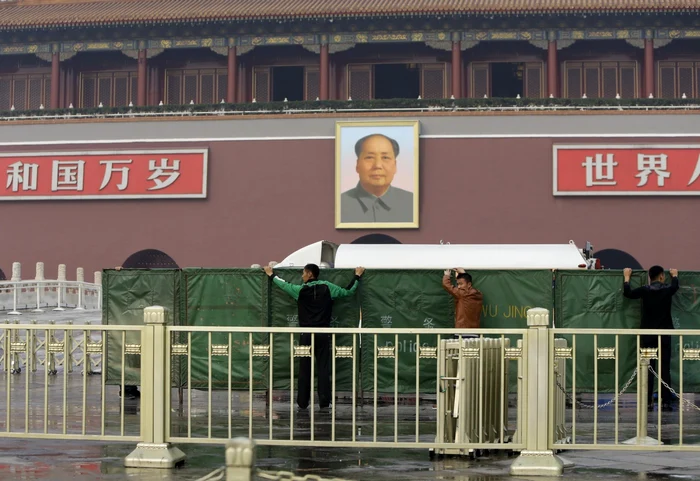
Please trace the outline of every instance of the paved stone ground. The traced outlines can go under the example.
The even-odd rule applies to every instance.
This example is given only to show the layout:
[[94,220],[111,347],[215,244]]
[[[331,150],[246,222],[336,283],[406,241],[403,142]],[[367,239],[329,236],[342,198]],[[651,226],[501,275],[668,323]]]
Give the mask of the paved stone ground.
[[[102,480],[186,481],[199,479],[224,463],[224,445],[180,445],[188,457],[183,468],[172,470],[136,470],[123,468],[123,459],[134,447],[133,443],[15,439],[5,438],[7,408],[6,397],[7,375],[0,373],[0,479],[73,481]],[[474,460],[459,458],[430,459],[426,450],[311,448],[302,447],[288,448],[259,446],[257,450],[257,468],[272,471],[292,471],[298,475],[309,474],[355,480],[491,481],[511,479],[507,470],[514,459],[508,452],[488,453]],[[661,452],[623,452],[608,450],[591,451],[565,451],[560,454],[574,464],[564,472],[567,479],[613,478],[617,480],[660,479],[687,479],[700,481],[700,457],[697,453]],[[25,415],[29,414],[30,430],[43,430],[43,370],[29,377],[30,411],[26,413],[23,407],[27,383],[26,371],[11,378],[11,430],[23,432]],[[69,408],[67,426],[68,432],[79,432],[82,426],[82,396],[83,378],[79,371],[67,376],[66,403]],[[58,325],[72,319],[76,325],[88,320],[99,324],[99,311],[63,311],[19,316],[19,322],[55,320]],[[100,428],[100,376],[87,377],[88,389],[86,419],[88,431]],[[273,436],[280,438],[288,436],[291,423],[288,400],[283,392],[273,402]],[[228,401],[223,393],[215,392],[212,401],[212,434],[228,433]],[[232,435],[246,435],[248,427],[247,393],[236,394],[233,401]],[[192,430],[194,434],[206,436],[206,391],[193,391]],[[108,431],[119,432],[121,409],[116,386],[109,386],[106,390]],[[269,422],[263,396],[256,396],[253,408],[255,437],[267,437]],[[684,444],[700,443],[700,417],[696,410],[685,410]],[[626,401],[620,412],[620,441],[635,435],[635,408]],[[593,434],[592,410],[577,410],[577,442],[590,442]],[[678,412],[663,414],[661,422],[663,442],[678,443]],[[614,441],[614,414],[612,410],[599,411],[599,442]],[[351,406],[339,402],[337,409],[337,437],[347,437],[351,432]],[[126,433],[138,433],[138,401],[124,401],[124,428]],[[380,438],[393,434],[393,406],[384,406],[378,412],[378,431]],[[399,433],[409,435],[413,432],[415,407],[406,406],[399,409]],[[429,439],[436,412],[428,402],[420,408],[422,437]],[[296,439],[309,439],[311,429],[309,417],[295,414],[294,431]],[[315,415],[315,435],[318,440],[330,437],[330,416]],[[373,414],[370,407],[357,411],[361,436],[371,433]],[[173,404],[173,434],[187,433],[187,417],[179,413],[175,394]],[[62,402],[63,386],[62,367],[57,376],[52,377],[51,403]],[[48,421],[49,429],[62,429],[62,412],[51,409]],[[655,412],[650,417],[649,435],[655,438],[657,416]]]

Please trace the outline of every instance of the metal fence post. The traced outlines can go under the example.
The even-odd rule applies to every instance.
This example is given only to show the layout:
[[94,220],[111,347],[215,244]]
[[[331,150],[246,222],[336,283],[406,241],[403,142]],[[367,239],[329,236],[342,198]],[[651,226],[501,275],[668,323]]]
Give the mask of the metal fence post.
[[549,310],[540,308],[535,308],[527,310],[527,321],[529,329],[526,341],[526,363],[525,367],[528,381],[525,394],[525,428],[524,435],[526,448],[521,453],[511,466],[510,471],[511,475],[528,476],[558,476],[562,474],[563,464],[549,448],[549,434],[551,430],[549,424],[549,395],[550,383],[554,381],[549,378],[549,316]]
[[648,402],[647,398],[648,394],[648,386],[650,359],[657,355],[657,348],[642,348],[638,354],[639,358],[639,371],[637,377],[637,436],[621,443],[623,444],[634,445],[659,445],[664,443],[648,436]]
[[141,396],[140,401],[141,405],[140,416],[141,442],[137,445],[136,449],[125,458],[125,466],[137,468],[173,468],[185,459],[185,453],[165,441],[167,423],[170,406],[166,405],[167,394],[166,390],[170,388],[169,375],[165,371],[167,353],[166,348],[166,309],[161,306],[152,306],[144,309],[144,328],[142,332],[141,347]]
[[230,440],[227,444],[225,454],[226,475],[225,481],[251,481],[254,479],[255,449],[255,445],[254,440],[242,437],[238,437]]

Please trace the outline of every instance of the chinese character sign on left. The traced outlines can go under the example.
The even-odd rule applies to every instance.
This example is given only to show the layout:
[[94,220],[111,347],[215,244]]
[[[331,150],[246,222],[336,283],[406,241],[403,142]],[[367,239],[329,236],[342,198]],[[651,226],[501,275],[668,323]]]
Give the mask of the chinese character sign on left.
[[554,195],[700,195],[700,145],[681,146],[672,144],[666,145],[595,145],[557,145],[554,149]]
[[162,150],[87,152],[32,153],[0,154],[0,172],[5,175],[5,182],[0,182],[0,200],[94,199],[136,198],[207,198],[207,173],[208,151],[204,149],[178,150]]

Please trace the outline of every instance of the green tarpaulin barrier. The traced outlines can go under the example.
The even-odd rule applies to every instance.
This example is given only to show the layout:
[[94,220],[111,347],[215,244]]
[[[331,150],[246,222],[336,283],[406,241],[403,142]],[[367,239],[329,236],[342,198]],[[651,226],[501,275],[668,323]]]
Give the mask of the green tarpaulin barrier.
[[[441,286],[443,271],[387,270],[373,270],[366,273],[363,280],[362,301],[363,327],[382,328],[454,328],[454,300]],[[552,308],[552,271],[538,270],[534,271],[470,271],[474,285],[485,295],[480,325],[485,328],[527,328],[526,310],[535,307]],[[416,393],[416,373],[415,336],[399,336],[399,370],[398,393]],[[365,390],[374,390],[374,335],[363,336],[362,373],[362,383]],[[394,392],[394,359],[377,359],[377,384],[379,392]],[[436,360],[422,359],[420,363],[420,391],[428,393],[435,393]],[[396,342],[393,335],[379,335],[377,341],[380,346],[389,346]],[[437,336],[424,336],[420,343],[424,346],[435,346]],[[511,387],[515,385],[516,364],[511,361],[510,370]],[[513,345],[519,336],[509,336]]]
[[[298,326],[297,308],[294,300],[272,284],[260,269],[154,269],[150,270],[105,270],[103,278],[103,323],[110,325],[142,325],[144,307],[160,304],[169,309],[169,324],[201,326]],[[554,308],[554,320],[557,328],[593,328],[603,329],[639,328],[641,316],[641,301],[625,299],[622,294],[622,273],[618,271],[596,271],[576,270],[555,272],[555,291],[551,270],[533,271],[473,271],[474,285],[485,294],[481,320],[483,328],[526,328],[526,311],[532,307]],[[332,327],[356,327],[362,306],[363,327],[371,328],[452,328],[454,316],[453,299],[441,287],[442,271],[392,270],[372,270],[365,273],[355,296],[335,301]],[[684,272],[680,274],[681,288],[674,298],[673,318],[676,329],[700,329],[700,273]],[[352,362],[358,362],[358,389],[372,391],[374,383],[374,335],[362,335],[360,354],[354,359],[337,359],[337,391],[350,391],[352,387]],[[399,370],[398,393],[405,394],[415,393],[415,336],[401,336],[398,340]],[[578,335],[577,340],[577,392],[592,391],[595,356],[592,336]],[[232,389],[248,389],[248,334],[232,334]],[[205,387],[208,383],[209,369],[208,334],[192,334],[192,387]],[[290,344],[288,335],[274,335],[273,384],[276,389],[289,389]],[[215,389],[226,389],[228,385],[228,355],[220,355],[222,346],[228,347],[228,333],[213,333],[211,342],[218,348],[212,354],[212,381]],[[109,333],[106,344],[105,369],[108,384],[121,383],[121,333]],[[628,379],[635,367],[635,342],[627,335],[619,338],[620,387]],[[378,359],[377,381],[380,392],[394,392],[394,358]],[[600,359],[598,363],[599,392],[614,392],[614,361]],[[434,393],[436,365],[433,359],[421,359],[420,392]],[[268,357],[255,357],[254,389],[265,389],[269,383]],[[700,374],[693,362],[684,362],[684,392],[700,392]],[[321,278],[345,287],[353,277],[352,270],[323,269]],[[173,356],[173,385],[186,385],[187,361],[186,356]],[[139,356],[125,355],[126,384],[138,384]],[[672,375],[674,387],[678,388],[678,337],[674,336]],[[300,270],[280,269],[276,273],[290,282],[301,283]],[[700,349],[700,335],[683,337],[684,348]],[[614,347],[615,336],[603,334],[598,336],[598,347]],[[633,273],[632,287],[646,283],[646,271]],[[396,343],[394,336],[379,334],[378,343],[384,347]],[[340,335],[335,339],[338,346],[352,346],[352,337]],[[436,336],[422,336],[421,345],[434,347]],[[125,337],[128,344],[140,343],[138,334],[130,333]],[[269,336],[255,335],[254,344],[268,344]],[[515,381],[515,362],[510,362],[511,387]],[[186,343],[186,336],[176,335],[173,342]],[[513,346],[519,336],[510,336]]]
[[[182,270],[182,281],[183,293],[181,303],[182,324],[188,326],[242,326],[261,327],[267,325],[267,309],[268,287],[267,277],[262,270],[240,269],[213,269],[189,268]],[[191,334],[192,349],[190,373],[193,388],[208,387],[210,375],[213,389],[228,389],[229,356],[228,351],[230,345],[231,389],[249,389],[249,344],[251,336],[245,333],[210,333],[196,333]],[[254,369],[253,389],[263,389],[267,387],[267,368],[269,359],[265,357],[253,357]],[[251,339],[255,345],[267,344],[267,334],[254,334]],[[184,362],[181,369],[183,386],[187,385],[187,366]],[[179,333],[178,339],[173,340],[184,345],[188,342],[187,333]],[[210,373],[210,359],[208,345],[213,344]]]
[[[556,328],[600,328],[602,333],[605,329],[640,329],[642,301],[626,299],[623,295],[623,277],[621,271],[557,271]],[[680,289],[674,297],[672,313],[675,329],[700,329],[700,300],[695,286],[700,286],[700,273],[687,272],[679,274]],[[593,366],[596,359],[593,336],[578,335],[576,339],[577,392],[592,392],[594,388]],[[619,336],[618,341],[619,382],[618,391],[630,377],[636,367],[636,336]],[[598,363],[598,392],[615,392],[614,361],[600,359]],[[692,362],[684,364],[684,392],[700,392],[700,373]],[[671,367],[672,385],[677,389],[679,385],[679,336],[672,336],[673,349]],[[647,273],[643,271],[634,271],[630,287],[635,288],[647,283]],[[598,335],[598,348],[615,347],[615,335]],[[700,348],[700,336],[684,336],[683,342],[686,348]],[[571,347],[572,336],[556,336],[566,338]],[[634,392],[636,381],[632,382],[629,392]],[[571,361],[567,361],[569,368],[569,377],[571,372]],[[667,273],[665,282],[670,283],[670,277]],[[571,386],[571,377],[567,381]]]
[[[168,325],[179,325],[180,271],[171,269],[161,269],[115,270],[109,269],[103,271],[103,297],[102,322],[106,325],[143,325],[143,309],[150,306],[158,305],[168,308]],[[120,384],[122,367],[122,332],[107,332],[103,368],[107,375],[106,384]],[[138,385],[140,377],[140,356],[125,354],[125,385]],[[126,332],[125,344],[141,344],[140,334],[136,332]],[[173,384],[177,385],[179,373],[178,362],[173,360]]]
[[[296,301],[270,281],[270,317],[269,325],[276,327],[299,327]],[[273,340],[275,356],[273,364],[274,378],[274,388],[279,389],[290,389],[290,334],[277,334]],[[355,294],[350,297],[334,300],[331,327],[358,327],[359,315],[359,301],[362,289],[363,278]],[[336,391],[352,391],[352,365],[353,359],[339,358],[336,362]],[[347,287],[354,277],[354,270],[328,269],[322,269],[319,278],[333,283],[342,287]],[[279,269],[275,273],[288,282],[301,285],[301,269]],[[352,346],[352,335],[336,335],[336,346]],[[295,378],[299,375],[299,359],[295,360]],[[294,335],[294,343],[298,345],[299,335]]]
[[[680,290],[675,294],[672,309],[672,316],[675,329],[700,329],[700,272],[679,272]],[[683,392],[700,392],[700,370],[697,361],[685,361],[683,369]],[[678,391],[680,386],[679,382],[680,338],[675,335],[672,339],[673,352],[672,354],[671,371],[672,387]],[[683,336],[683,349],[700,349],[700,334],[696,336]],[[665,277],[670,282],[668,272]]]
[[[577,328],[600,329],[601,333],[606,329],[636,329],[640,328],[641,310],[641,302],[627,299],[623,295],[623,277],[620,271],[609,271],[605,270],[591,271],[557,271],[556,279],[555,324],[557,328]],[[597,357],[594,348],[594,335],[576,335],[576,392],[592,392],[594,388],[594,365]],[[636,367],[636,338],[632,336],[619,336],[618,341],[619,382],[621,387],[630,377]],[[599,359],[598,364],[598,392],[615,392],[615,360]],[[615,336],[602,334],[597,336],[597,348],[615,347]],[[642,271],[635,271],[630,282],[632,288],[638,287],[646,281],[646,273]],[[567,360],[567,384],[571,387],[571,360]],[[567,339],[568,345],[572,347],[572,336],[555,336]],[[635,390],[636,380],[630,387]]]

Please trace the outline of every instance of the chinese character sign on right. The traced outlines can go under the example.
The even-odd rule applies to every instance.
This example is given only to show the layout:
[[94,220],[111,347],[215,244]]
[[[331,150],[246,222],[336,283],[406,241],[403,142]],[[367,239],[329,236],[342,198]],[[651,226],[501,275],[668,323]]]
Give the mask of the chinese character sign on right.
[[554,195],[564,196],[569,195],[700,195],[700,145],[595,145],[555,145],[554,150]]

